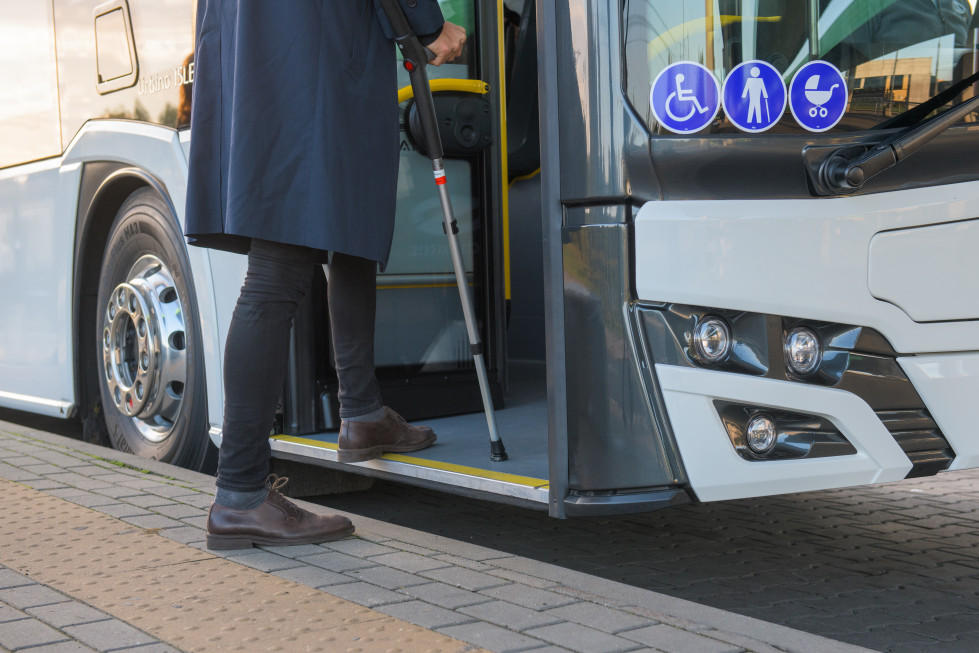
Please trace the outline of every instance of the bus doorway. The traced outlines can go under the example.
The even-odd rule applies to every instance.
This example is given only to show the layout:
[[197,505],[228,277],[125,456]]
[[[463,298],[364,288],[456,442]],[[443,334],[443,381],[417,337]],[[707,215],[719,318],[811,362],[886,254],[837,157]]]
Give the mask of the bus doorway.
[[[539,144],[537,139],[535,6],[532,0],[505,11],[502,3],[455,0],[441,3],[446,20],[465,26],[469,37],[462,57],[453,63],[428,69],[442,129],[448,187],[459,226],[459,236],[483,341],[499,428],[510,459],[491,462],[487,429],[437,197],[415,115],[407,73],[398,64],[402,128],[397,221],[390,263],[379,275],[375,359],[384,401],[408,419],[432,426],[440,438],[434,447],[407,455],[392,455],[360,465],[356,472],[477,493],[487,493],[543,509],[547,504],[548,472],[539,178]],[[324,306],[312,299],[298,317],[279,434],[272,437],[274,455],[330,466],[336,465],[337,414],[335,377],[330,365]],[[515,89],[519,107],[511,124],[503,111],[511,87]]]

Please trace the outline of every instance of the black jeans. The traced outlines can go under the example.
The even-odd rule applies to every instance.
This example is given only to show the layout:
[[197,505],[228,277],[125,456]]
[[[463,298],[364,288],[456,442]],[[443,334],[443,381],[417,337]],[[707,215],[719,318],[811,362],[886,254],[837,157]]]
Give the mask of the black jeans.
[[[300,302],[310,290],[319,252],[308,248],[253,239],[248,258],[248,268],[227,336],[224,359],[225,411],[216,485],[224,489],[247,491],[261,489],[269,473],[271,452],[268,438],[273,424],[275,410],[284,385],[292,322]],[[340,418],[364,415],[381,408],[380,395],[374,372],[374,329],[376,308],[375,261],[334,252],[330,265],[328,296],[335,359],[339,382]]]

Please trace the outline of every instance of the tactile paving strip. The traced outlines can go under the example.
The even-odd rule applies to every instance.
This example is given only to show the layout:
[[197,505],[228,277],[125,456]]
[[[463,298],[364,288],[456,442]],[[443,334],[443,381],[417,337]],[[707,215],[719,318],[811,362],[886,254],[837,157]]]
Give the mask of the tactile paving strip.
[[23,574],[104,611],[184,651],[229,651],[432,652],[466,652],[477,650],[470,645],[296,583],[275,577],[178,543],[97,512],[11,482],[0,480],[0,491],[6,499],[0,536],[0,563]]

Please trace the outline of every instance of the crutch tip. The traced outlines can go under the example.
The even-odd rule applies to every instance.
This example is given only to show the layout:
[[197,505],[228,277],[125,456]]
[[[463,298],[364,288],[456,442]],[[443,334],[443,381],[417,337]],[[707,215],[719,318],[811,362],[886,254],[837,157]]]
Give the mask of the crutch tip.
[[499,462],[508,460],[508,455],[503,444],[502,440],[490,441],[491,449],[491,460],[495,462]]

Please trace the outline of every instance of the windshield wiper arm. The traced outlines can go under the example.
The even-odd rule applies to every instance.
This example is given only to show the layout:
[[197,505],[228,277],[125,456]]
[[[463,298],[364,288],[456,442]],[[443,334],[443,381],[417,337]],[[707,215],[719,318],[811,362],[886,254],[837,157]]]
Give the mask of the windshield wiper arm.
[[886,129],[911,126],[919,123],[936,110],[952,101],[967,88],[979,81],[979,72],[957,82],[951,86],[920,104],[904,112],[890,118],[876,125],[871,129]]
[[820,194],[847,194],[859,190],[868,180],[906,158],[970,113],[979,109],[979,95],[957,105],[946,112],[916,126],[911,127],[884,141],[874,145],[848,145],[835,149],[816,166],[810,166],[810,174],[815,175],[814,186]]

